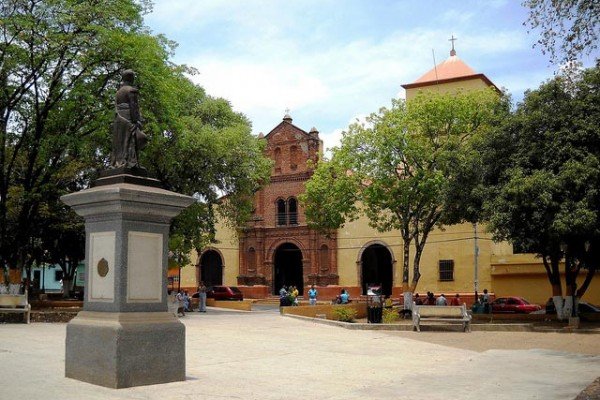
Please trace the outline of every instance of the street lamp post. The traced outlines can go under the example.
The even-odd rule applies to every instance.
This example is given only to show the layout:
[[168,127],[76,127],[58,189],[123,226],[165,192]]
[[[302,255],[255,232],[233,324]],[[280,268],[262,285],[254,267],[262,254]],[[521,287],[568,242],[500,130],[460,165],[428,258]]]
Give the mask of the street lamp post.
[[477,222],[473,223],[474,235],[474,286],[475,298],[475,302],[477,301],[478,291],[478,260],[479,250],[478,241],[478,237]]

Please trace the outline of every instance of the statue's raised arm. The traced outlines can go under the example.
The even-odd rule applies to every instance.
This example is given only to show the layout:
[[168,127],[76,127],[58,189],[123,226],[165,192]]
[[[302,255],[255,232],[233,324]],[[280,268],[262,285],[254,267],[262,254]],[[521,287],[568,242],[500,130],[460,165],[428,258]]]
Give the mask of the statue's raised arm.
[[133,86],[135,75],[132,70],[126,70],[121,73],[122,78],[121,85],[116,94],[115,101],[115,117],[111,127],[112,133],[112,149],[110,161],[110,168],[140,168],[138,158],[138,152],[145,146],[147,139],[146,135],[142,132],[141,128],[143,120],[139,108],[139,90]]

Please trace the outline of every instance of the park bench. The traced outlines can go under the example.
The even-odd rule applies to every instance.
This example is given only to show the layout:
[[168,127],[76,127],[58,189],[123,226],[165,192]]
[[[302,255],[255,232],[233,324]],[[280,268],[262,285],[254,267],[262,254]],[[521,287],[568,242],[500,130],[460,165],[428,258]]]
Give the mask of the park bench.
[[413,330],[416,330],[420,332],[420,326],[422,322],[460,323],[463,327],[463,331],[470,331],[470,322],[472,317],[467,312],[466,305],[464,304],[460,306],[444,306],[422,305],[417,305],[413,304],[412,316],[413,320]]
[[27,300],[27,291],[24,295],[0,294],[0,313],[24,313],[24,320],[28,325],[30,322],[30,316],[31,306]]

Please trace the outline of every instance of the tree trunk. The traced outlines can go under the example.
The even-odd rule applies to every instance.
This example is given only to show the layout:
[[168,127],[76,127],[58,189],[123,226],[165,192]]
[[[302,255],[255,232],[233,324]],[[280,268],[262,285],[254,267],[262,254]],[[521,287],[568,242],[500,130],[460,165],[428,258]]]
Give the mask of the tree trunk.
[[403,263],[402,280],[402,284],[403,292],[410,291],[409,284],[409,261],[410,239],[403,238]]
[[576,298],[576,281],[578,269],[573,264],[573,260],[571,254],[567,251],[565,254],[565,276],[566,290],[563,309],[559,315],[559,311],[557,308],[557,317],[561,320],[567,319],[575,314],[576,316],[576,306],[578,302]]
[[[543,254],[542,258],[552,290],[552,299],[557,315],[557,319],[561,320],[565,319],[564,306],[565,306],[562,291],[559,266],[561,255],[558,253],[549,255]],[[547,262],[549,258],[551,262]]]
[[410,292],[414,293],[418,284],[421,275],[420,272],[420,260],[422,253],[424,245],[420,245],[417,241],[416,243],[416,248],[415,255],[413,261],[413,276],[410,288]]
[[71,292],[74,281],[73,279],[70,279],[63,277],[62,283],[63,281],[63,296],[61,296],[65,299],[70,298],[70,292]]
[[583,296],[587,290],[595,274],[596,270],[595,264],[594,266],[588,266],[588,270],[584,281],[581,287],[577,290],[576,297],[579,298],[583,297]]

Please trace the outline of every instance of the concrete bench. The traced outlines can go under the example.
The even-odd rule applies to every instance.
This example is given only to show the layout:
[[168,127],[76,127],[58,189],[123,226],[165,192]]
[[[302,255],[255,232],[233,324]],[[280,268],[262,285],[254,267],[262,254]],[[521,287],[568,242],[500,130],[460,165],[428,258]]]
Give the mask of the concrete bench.
[[420,332],[420,325],[423,321],[428,322],[459,323],[463,325],[463,331],[470,331],[470,322],[472,317],[467,312],[466,305],[458,306],[443,306],[421,305],[415,305],[413,302],[413,309],[412,313],[413,323],[413,330],[416,330]]
[[27,292],[23,295],[0,294],[0,313],[24,313],[24,320],[28,325],[30,322],[30,318],[31,306],[27,300]]

